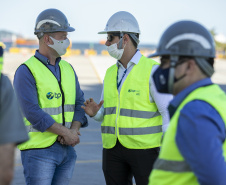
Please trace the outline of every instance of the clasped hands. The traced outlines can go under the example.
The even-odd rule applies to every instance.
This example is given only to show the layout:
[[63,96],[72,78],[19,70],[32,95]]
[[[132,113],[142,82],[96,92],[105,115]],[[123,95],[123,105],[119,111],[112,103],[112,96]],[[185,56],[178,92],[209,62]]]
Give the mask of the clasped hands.
[[68,129],[68,132],[62,136],[58,136],[57,140],[63,145],[68,145],[73,147],[78,144],[80,143],[80,139],[79,136],[81,136],[80,131],[79,131],[76,129]]

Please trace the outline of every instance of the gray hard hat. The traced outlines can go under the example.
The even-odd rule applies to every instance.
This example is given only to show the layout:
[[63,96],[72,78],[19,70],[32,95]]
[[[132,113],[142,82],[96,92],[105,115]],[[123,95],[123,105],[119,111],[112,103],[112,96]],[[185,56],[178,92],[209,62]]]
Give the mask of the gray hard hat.
[[46,9],[40,13],[36,20],[35,30],[34,34],[37,35],[41,34],[42,35],[47,32],[61,32],[59,31],[67,32],[71,32],[76,30],[72,27],[71,28],[66,17],[60,10],[56,9]]
[[213,39],[209,31],[205,27],[198,23],[193,21],[179,21],[170,26],[163,34],[161,38],[157,47],[156,53],[149,56],[150,57],[169,55],[170,56],[187,56],[194,57],[196,62],[203,71],[210,77],[213,73],[213,68],[208,65],[206,59],[215,58],[215,44]]

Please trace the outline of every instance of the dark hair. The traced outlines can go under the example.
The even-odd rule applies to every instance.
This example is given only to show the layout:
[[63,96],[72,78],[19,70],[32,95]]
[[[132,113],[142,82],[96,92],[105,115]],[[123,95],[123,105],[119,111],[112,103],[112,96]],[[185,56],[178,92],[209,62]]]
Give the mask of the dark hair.
[[214,67],[214,58],[209,58],[205,60],[210,64],[213,69]]
[[[128,34],[135,48],[139,47],[138,46],[138,45],[133,39],[130,35],[131,34]],[[139,34],[137,34],[139,33],[135,34],[135,35],[139,40]]]

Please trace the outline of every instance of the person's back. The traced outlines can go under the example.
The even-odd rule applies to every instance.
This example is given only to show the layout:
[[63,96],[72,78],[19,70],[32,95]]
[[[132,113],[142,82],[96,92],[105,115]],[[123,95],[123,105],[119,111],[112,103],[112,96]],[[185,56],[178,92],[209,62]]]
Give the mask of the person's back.
[[0,45],[0,185],[6,185],[10,184],[13,176],[14,164],[14,153],[16,145],[28,140],[28,136],[18,104],[10,81],[7,76],[1,73],[2,69],[3,59],[3,49]]

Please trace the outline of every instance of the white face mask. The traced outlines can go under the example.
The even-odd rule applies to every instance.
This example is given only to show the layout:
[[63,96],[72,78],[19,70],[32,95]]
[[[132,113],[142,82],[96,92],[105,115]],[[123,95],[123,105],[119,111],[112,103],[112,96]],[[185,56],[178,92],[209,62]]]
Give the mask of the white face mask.
[[52,40],[54,44],[52,45],[47,45],[52,48],[61,56],[65,54],[66,52],[66,50],[70,44],[70,43],[69,39],[61,40],[60,41],[55,39],[54,38],[50,36],[50,37]]
[[116,42],[115,44],[113,44],[107,47],[107,50],[110,55],[111,56],[116,59],[119,60],[120,60],[123,54],[124,50],[124,48],[122,49],[118,49],[117,44]]

